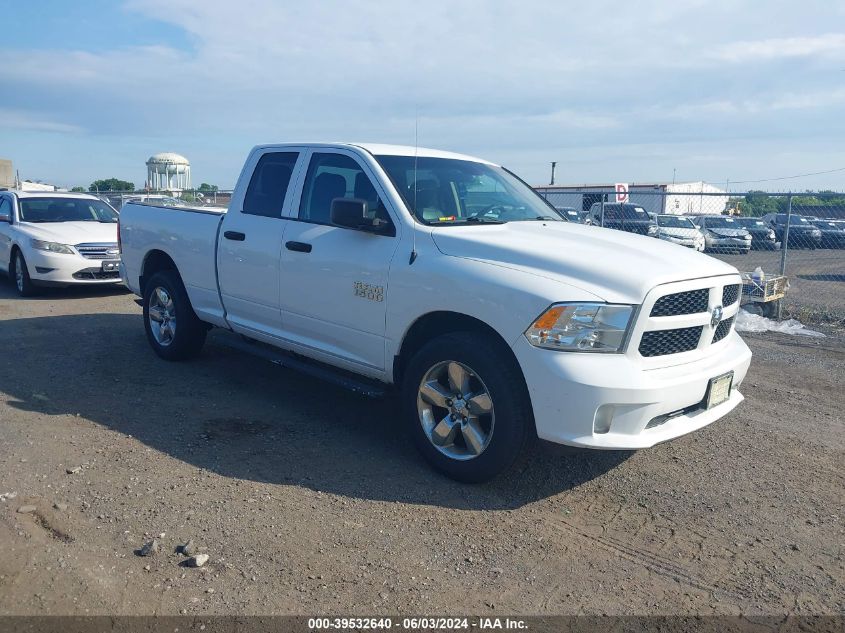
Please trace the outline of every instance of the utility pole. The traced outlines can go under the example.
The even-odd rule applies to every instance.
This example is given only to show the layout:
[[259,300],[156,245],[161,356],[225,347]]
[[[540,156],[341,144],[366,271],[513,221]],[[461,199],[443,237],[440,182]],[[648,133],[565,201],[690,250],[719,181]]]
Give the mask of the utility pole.
[[551,174],[550,185],[554,185],[555,184],[556,162],[552,160],[551,165]]

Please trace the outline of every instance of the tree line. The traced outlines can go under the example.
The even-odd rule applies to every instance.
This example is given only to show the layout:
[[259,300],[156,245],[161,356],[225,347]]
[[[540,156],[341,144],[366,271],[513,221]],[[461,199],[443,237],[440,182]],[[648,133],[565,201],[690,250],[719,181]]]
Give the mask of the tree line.
[[[752,191],[741,197],[732,197],[728,206],[738,208],[743,216],[759,217],[769,213],[786,213],[788,206],[788,195],[771,195],[761,191]],[[793,194],[792,203],[792,213],[825,216],[824,209],[832,207],[845,207],[845,194],[828,191],[812,192],[808,191],[801,194]]]

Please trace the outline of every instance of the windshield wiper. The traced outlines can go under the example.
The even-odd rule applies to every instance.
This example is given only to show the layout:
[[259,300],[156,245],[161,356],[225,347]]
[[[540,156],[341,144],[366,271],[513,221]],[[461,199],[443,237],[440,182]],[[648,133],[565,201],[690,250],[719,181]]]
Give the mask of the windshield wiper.
[[465,218],[465,222],[491,223],[501,224],[505,222],[494,218],[489,218],[478,216],[470,216]]

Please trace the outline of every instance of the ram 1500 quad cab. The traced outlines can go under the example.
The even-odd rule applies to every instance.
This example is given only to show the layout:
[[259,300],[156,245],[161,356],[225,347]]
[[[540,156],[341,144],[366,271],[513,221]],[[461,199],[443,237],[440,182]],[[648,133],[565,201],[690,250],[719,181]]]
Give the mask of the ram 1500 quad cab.
[[229,329],[265,348],[399,389],[401,418],[422,454],[439,470],[461,481],[483,481],[507,469],[535,438],[593,449],[642,449],[702,428],[733,410],[744,399],[739,390],[752,354],[734,330],[742,279],[732,266],[692,250],[644,236],[570,223],[514,174],[499,166],[477,158],[421,148],[357,144],[286,144],[255,147],[247,159],[227,211],[128,203],[119,215],[123,280],[142,300],[147,339],[157,354],[170,361],[197,355],[211,327]]

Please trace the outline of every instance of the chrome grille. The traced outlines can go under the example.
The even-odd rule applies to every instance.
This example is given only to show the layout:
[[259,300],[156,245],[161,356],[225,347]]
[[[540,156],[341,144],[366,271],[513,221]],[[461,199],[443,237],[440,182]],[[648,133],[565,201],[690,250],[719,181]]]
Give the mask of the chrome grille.
[[708,311],[709,289],[705,288],[696,290],[681,292],[667,295],[662,297],[656,301],[649,316],[656,317],[683,315],[700,313]]
[[703,330],[703,326],[690,327],[667,330],[648,331],[643,334],[639,347],[640,354],[645,357],[650,357],[674,354],[690,351],[697,348]]
[[76,250],[85,258],[98,260],[113,259],[119,259],[118,243],[85,243],[75,245]]
[[728,285],[723,288],[722,297],[722,303],[723,307],[732,306],[738,299],[739,295],[740,285],[738,284],[734,284],[732,285]]
[[721,321],[717,327],[715,331],[713,336],[712,343],[718,342],[724,339],[729,333],[735,317],[731,317]]

